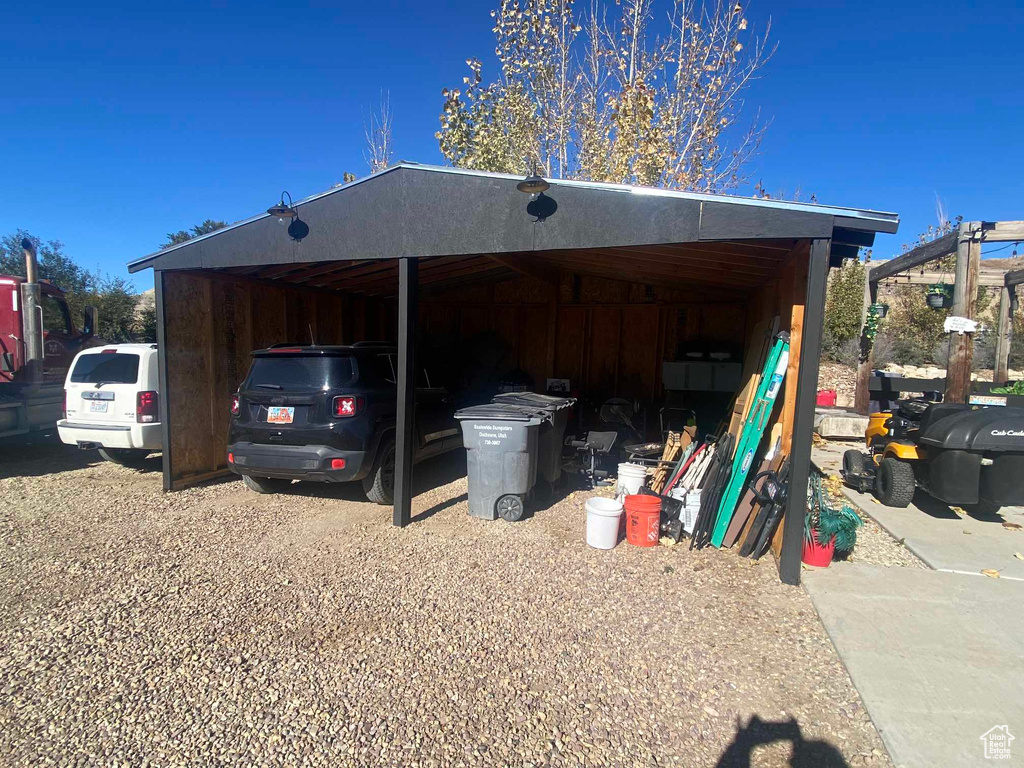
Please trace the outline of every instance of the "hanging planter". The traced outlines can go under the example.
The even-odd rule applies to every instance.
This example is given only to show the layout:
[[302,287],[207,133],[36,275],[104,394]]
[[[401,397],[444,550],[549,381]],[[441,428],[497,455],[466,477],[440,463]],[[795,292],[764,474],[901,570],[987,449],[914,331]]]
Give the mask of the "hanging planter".
[[949,308],[952,304],[953,299],[952,292],[952,287],[944,283],[934,284],[929,286],[926,298],[929,307],[935,309]]

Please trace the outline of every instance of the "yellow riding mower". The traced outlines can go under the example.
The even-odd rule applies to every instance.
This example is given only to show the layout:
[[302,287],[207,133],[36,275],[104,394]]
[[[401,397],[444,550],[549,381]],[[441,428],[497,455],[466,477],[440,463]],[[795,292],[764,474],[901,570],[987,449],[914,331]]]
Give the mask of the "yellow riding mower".
[[942,502],[969,508],[978,513],[991,514],[1003,506],[1024,504],[1024,408],[999,407],[973,408],[969,405],[936,403],[915,399],[900,402],[896,411],[871,414],[865,436],[868,452],[849,450],[844,454],[842,475],[847,485],[862,492],[871,491],[885,506],[908,507],[918,487]]

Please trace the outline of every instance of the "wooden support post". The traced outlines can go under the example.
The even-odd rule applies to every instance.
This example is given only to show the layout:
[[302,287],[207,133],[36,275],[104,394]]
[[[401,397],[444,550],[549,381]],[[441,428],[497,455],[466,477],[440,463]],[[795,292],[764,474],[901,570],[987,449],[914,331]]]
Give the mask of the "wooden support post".
[[414,258],[401,258],[399,263],[398,330],[398,358],[396,444],[393,502],[393,525],[404,528],[411,521],[411,511],[415,425],[414,421],[416,370],[415,352],[418,309],[418,260]]
[[[951,315],[973,319],[978,290],[978,276],[980,268],[980,251],[981,243],[976,222],[965,222],[960,225],[957,243],[953,308]],[[973,358],[973,335],[968,333],[952,333],[950,339],[944,401],[948,403],[966,403],[971,384],[971,373]]]
[[159,392],[160,392],[159,402],[162,448],[162,468],[163,490],[168,491],[172,490],[172,445],[170,437],[170,424],[171,410],[170,405],[167,364],[166,311],[164,292],[164,271],[154,269],[155,306],[156,310],[156,339],[160,352],[157,356]]
[[1000,298],[999,305],[993,383],[1000,385],[1004,385],[1008,382],[1009,376],[1008,370],[1009,356],[1012,337],[1012,303],[1011,288],[1004,285],[1000,290]]
[[781,580],[787,584],[798,585],[800,578],[807,487],[809,479],[813,425],[820,357],[831,243],[829,239],[814,239],[811,247],[799,358],[799,366],[790,457],[789,492],[784,520],[783,539],[779,563]]
[[873,340],[867,337],[866,324],[869,306],[877,301],[878,283],[870,281],[870,270],[865,267],[865,280],[861,324],[860,353],[857,372],[855,398],[855,409],[858,414],[867,415],[870,408],[870,398],[869,385],[873,363]]

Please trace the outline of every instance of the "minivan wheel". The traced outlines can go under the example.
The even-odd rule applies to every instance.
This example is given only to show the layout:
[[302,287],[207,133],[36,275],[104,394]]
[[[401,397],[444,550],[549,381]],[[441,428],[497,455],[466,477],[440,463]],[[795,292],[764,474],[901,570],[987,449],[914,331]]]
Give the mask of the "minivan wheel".
[[369,501],[387,506],[393,504],[395,465],[395,440],[389,440],[382,448],[379,454],[379,458],[368,475],[363,480],[363,489]]
[[243,484],[252,491],[263,494],[267,494],[276,493],[285,489],[293,482],[289,479],[275,478],[256,477],[248,475],[242,475]]
[[143,465],[150,452],[150,451],[142,449],[102,448],[97,450],[104,460],[124,466],[137,468]]

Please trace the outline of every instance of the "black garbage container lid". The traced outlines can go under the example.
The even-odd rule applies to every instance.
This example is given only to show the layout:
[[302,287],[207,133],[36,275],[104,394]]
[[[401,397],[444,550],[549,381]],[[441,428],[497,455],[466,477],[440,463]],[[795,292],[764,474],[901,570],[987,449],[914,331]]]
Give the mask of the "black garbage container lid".
[[549,412],[533,407],[503,403],[489,403],[480,405],[466,407],[456,411],[455,418],[460,420],[475,419],[483,419],[525,422],[533,421],[537,423],[547,420],[550,416]]
[[572,406],[575,402],[575,398],[566,398],[528,392],[511,392],[496,395],[492,400],[493,403],[503,403],[544,409],[550,411],[555,411]]

